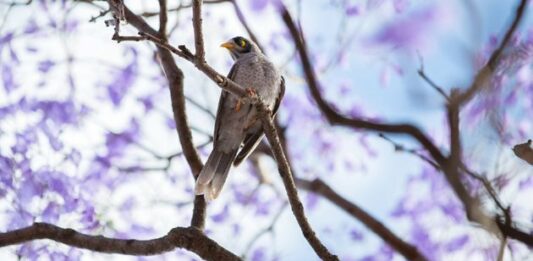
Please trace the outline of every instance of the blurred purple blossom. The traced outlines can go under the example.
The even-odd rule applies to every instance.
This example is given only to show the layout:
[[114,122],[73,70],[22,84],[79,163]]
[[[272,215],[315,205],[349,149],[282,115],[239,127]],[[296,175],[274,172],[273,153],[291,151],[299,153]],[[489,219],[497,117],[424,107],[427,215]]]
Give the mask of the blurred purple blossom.
[[305,200],[305,208],[309,210],[309,211],[313,211],[317,206],[319,202],[319,198],[316,194],[312,193],[306,193]]
[[38,70],[43,73],[47,73],[55,64],[56,63],[51,60],[50,60],[46,59],[48,60],[44,60],[40,62],[39,62],[38,66]]
[[371,38],[370,43],[371,44],[389,45],[395,48],[411,50],[421,48],[427,39],[427,31],[434,26],[437,21],[439,14],[435,9],[435,7],[429,7],[422,10],[419,10],[410,14],[406,17],[402,17],[401,19],[396,19],[392,22],[386,25],[375,35]]
[[42,214],[42,218],[44,222],[55,223],[59,218],[59,206],[54,202],[49,202],[47,206],[43,211]]
[[347,16],[356,16],[360,14],[360,11],[358,6],[356,5],[350,5],[346,7],[345,12]]
[[353,229],[351,230],[350,231],[350,236],[351,240],[356,241],[360,241],[364,239],[364,236],[362,232],[358,230],[354,229]]
[[401,13],[409,6],[409,0],[393,0],[393,4],[396,12]]
[[128,91],[133,85],[137,78],[138,74],[138,70],[137,51],[132,48],[127,49],[132,55],[132,59],[128,65],[116,73],[110,83],[106,85],[108,96],[112,102],[115,107],[119,106],[123,98],[127,93]]
[[33,34],[37,32],[39,32],[40,27],[37,24],[34,19],[30,19],[28,23],[27,23],[25,28],[23,32],[25,34]]
[[269,0],[251,0],[250,2],[249,0],[250,7],[252,11],[256,12],[260,12],[264,10],[268,4],[269,2]]
[[4,62],[1,64],[2,74],[2,79],[4,88],[8,94],[9,93],[18,88],[19,84],[15,82],[15,78],[13,70],[10,64]]
[[228,218],[229,214],[229,206],[226,204],[222,210],[218,213],[214,215],[211,216],[211,219],[216,223],[223,223]]
[[130,123],[126,130],[118,133],[110,133],[106,134],[106,145],[108,152],[108,157],[121,156],[126,147],[129,145],[139,137],[140,127],[138,122],[134,117],[130,122]]
[[266,258],[265,249],[263,247],[259,247],[254,250],[250,259],[250,260],[255,261],[261,261],[266,260]]
[[467,244],[469,240],[469,236],[467,235],[463,235],[458,237],[457,237],[450,241],[445,245],[445,248],[447,252],[453,252],[458,250],[462,248]]

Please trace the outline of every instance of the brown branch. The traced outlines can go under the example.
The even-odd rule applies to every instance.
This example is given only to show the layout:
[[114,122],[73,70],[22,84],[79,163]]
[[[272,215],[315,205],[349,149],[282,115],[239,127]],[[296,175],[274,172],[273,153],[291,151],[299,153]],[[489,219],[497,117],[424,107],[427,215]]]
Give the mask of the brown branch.
[[165,236],[159,238],[148,240],[118,239],[101,236],[96,236],[84,234],[72,229],[66,229],[51,224],[43,223],[34,223],[33,225],[20,229],[4,233],[0,233],[0,247],[19,244],[29,241],[43,239],[48,239],[71,246],[104,253],[117,253],[129,255],[155,255],[174,250],[176,248],[184,248],[197,254],[204,259],[209,260],[240,260],[240,258],[216,243],[216,242],[206,236],[199,230],[193,227],[177,227],[173,229]]
[[203,37],[202,20],[202,0],[193,0],[193,8],[192,6],[193,14],[193,18],[194,40],[195,44],[196,60],[198,60],[198,63],[205,63],[205,53]]
[[317,194],[329,200],[333,204],[342,209],[347,213],[364,224],[367,228],[373,232],[408,260],[427,260],[427,258],[414,247],[397,236],[384,225],[358,206],[349,201],[337,193],[329,186],[321,180],[317,179],[310,181],[304,179],[296,178],[296,185],[300,188]]
[[443,88],[438,85],[431,79],[427,76],[424,69],[424,65],[422,57],[418,54],[420,62],[420,67],[417,72],[418,72],[419,76],[435,90],[445,98],[448,103],[450,100],[450,98]]
[[529,246],[529,247],[533,247],[533,234],[524,232],[516,228],[511,224],[507,223],[504,221],[498,219],[496,222],[499,228],[502,233],[503,234],[508,237],[519,241]]
[[288,197],[291,209],[299,225],[304,236],[314,250],[317,255],[324,260],[339,260],[337,256],[330,253],[329,251],[318,238],[309,223],[306,217],[302,203],[299,199],[289,164],[288,163],[282,147],[275,127],[270,116],[271,114],[268,108],[261,102],[257,102],[255,105],[262,122],[264,131],[269,142],[278,166],[278,169],[285,187]]
[[410,135],[418,141],[421,145],[425,147],[438,164],[444,164],[446,160],[444,156],[441,152],[425,134],[418,128],[412,125],[406,124],[385,124],[357,118],[349,118],[342,115],[336,111],[323,99],[319,89],[319,83],[314,72],[305,44],[298,29],[286,7],[282,6],[281,11],[282,18],[292,37],[300,56],[301,61],[307,84],[318,107],[329,122],[334,125],[339,125],[351,127],[357,129],[364,129],[382,132],[404,134]]
[[185,46],[181,45],[178,49],[164,42],[153,35],[142,31],[138,33],[156,44],[161,48],[165,49],[194,64],[198,70],[202,72],[213,81],[221,88],[237,96],[242,97],[248,97],[248,93],[240,86],[231,80],[215,71],[211,66],[204,62],[200,62]]
[[159,35],[163,40],[167,40],[167,35],[166,35],[168,19],[167,2],[167,0],[158,0],[160,8],[159,17]]
[[518,26],[523,19],[524,14],[528,4],[528,0],[522,0],[516,10],[513,21],[507,30],[503,39],[499,46],[491,55],[486,65],[477,73],[471,86],[464,92],[460,96],[457,100],[458,108],[465,104],[473,98],[487,83],[490,79],[497,66],[500,61],[501,56],[504,50],[507,46]]

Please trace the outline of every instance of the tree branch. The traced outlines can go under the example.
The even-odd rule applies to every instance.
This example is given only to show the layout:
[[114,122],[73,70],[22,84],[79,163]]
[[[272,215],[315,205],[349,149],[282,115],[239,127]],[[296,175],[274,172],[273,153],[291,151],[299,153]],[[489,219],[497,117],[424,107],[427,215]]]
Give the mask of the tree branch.
[[203,37],[202,20],[201,10],[202,6],[202,0],[193,0],[193,8],[192,6],[193,14],[193,26],[195,46],[196,58],[197,59],[199,63],[205,63],[205,54]]
[[358,206],[349,201],[337,193],[329,186],[320,179],[316,179],[312,181],[304,180],[306,179],[295,178],[296,184],[299,188],[315,193],[329,200],[333,204],[342,209],[347,213],[364,224],[366,227],[380,237],[384,242],[388,244],[408,260],[419,260],[417,261],[427,260],[427,258],[414,247],[397,236],[384,225]]
[[281,6],[281,16],[291,35],[298,51],[301,61],[306,80],[312,96],[318,107],[329,122],[334,125],[336,124],[351,127],[357,129],[364,129],[382,132],[404,134],[410,135],[418,141],[427,150],[437,163],[442,164],[446,161],[444,156],[441,152],[425,134],[418,128],[412,125],[406,124],[385,124],[357,118],[348,118],[340,114],[336,111],[323,99],[319,89],[319,83],[314,72],[306,47],[299,31],[290,14],[285,6]]
[[477,73],[471,86],[464,92],[460,96],[457,100],[458,106],[459,108],[470,100],[487,84],[490,79],[500,60],[502,54],[504,50],[507,46],[518,26],[523,19],[524,14],[528,4],[528,0],[522,0],[516,10],[513,21],[507,30],[503,39],[499,46],[491,55],[486,65]]
[[159,238],[148,240],[118,239],[84,234],[72,229],[66,229],[51,224],[43,223],[35,223],[28,227],[4,233],[0,233],[0,247],[23,243],[29,241],[41,239],[48,239],[71,246],[104,253],[117,253],[129,255],[155,255],[174,250],[176,248],[183,248],[191,251],[197,254],[204,259],[209,260],[241,260],[238,256],[225,249],[206,236],[199,230],[193,227],[177,227],[173,229],[165,236]]
[[299,199],[289,164],[288,163],[282,147],[275,127],[270,116],[271,115],[269,109],[261,102],[256,102],[256,108],[263,124],[263,129],[270,144],[273,154],[278,166],[278,169],[287,192],[288,197],[291,209],[301,229],[303,234],[317,255],[324,260],[338,260],[337,256],[330,253],[329,251],[318,238],[308,222],[307,218],[306,218],[303,206]]
[[159,2],[160,9],[159,16],[159,34],[162,39],[166,40],[167,38],[166,31],[168,19],[167,8],[167,0],[158,0]]

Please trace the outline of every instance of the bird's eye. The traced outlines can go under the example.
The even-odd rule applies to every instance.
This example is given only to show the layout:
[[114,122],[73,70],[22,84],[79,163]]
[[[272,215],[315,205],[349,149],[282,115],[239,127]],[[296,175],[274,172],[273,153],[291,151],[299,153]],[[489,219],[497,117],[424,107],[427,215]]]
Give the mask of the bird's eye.
[[246,46],[246,41],[244,40],[240,40],[240,46],[243,48],[247,47]]

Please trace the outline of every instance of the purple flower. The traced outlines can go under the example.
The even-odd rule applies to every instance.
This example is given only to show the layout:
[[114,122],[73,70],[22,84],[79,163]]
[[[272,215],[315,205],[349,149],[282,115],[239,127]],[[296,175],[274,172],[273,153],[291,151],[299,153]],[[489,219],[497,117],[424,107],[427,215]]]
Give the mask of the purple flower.
[[401,13],[407,8],[409,4],[408,0],[394,0],[393,3],[395,10],[397,13]]
[[47,73],[55,64],[56,63],[50,60],[45,60],[40,62],[39,62],[38,66],[38,70],[43,73]]
[[136,140],[139,135],[140,128],[139,124],[135,118],[133,118],[130,123],[130,126],[125,131],[118,133],[108,133],[106,136],[106,146],[108,150],[108,156],[120,156],[123,152],[127,146],[135,140]]
[[24,205],[28,205],[35,196],[39,196],[40,198],[44,192],[44,188],[42,184],[40,184],[35,180],[30,178],[26,178],[20,185],[20,187],[18,191],[17,192],[17,197],[21,204]]
[[216,223],[221,223],[225,221],[228,218],[229,214],[229,206],[227,205],[225,205],[222,211],[217,214],[211,216],[211,219]]
[[43,112],[43,116],[47,119],[52,121],[56,124],[73,124],[77,122],[80,112],[76,110],[75,104],[70,99],[65,101],[39,101],[34,103],[30,105],[30,111],[35,111],[39,110]]
[[396,48],[407,49],[412,49],[419,48],[426,39],[424,38],[427,34],[427,32],[435,23],[437,19],[437,12],[432,8],[429,8],[416,12],[405,18],[397,20],[387,25],[372,38],[370,43],[375,44],[390,45]]
[[359,230],[353,229],[350,232],[350,236],[351,240],[356,241],[360,241],[364,239],[364,237],[363,232],[362,234]]
[[269,0],[253,0],[248,3],[250,3],[250,7],[252,11],[256,12],[260,12],[264,10],[268,4],[269,2]]
[[52,202],[51,201],[43,211],[42,213],[42,217],[44,222],[55,223],[59,218],[59,207],[56,203]]
[[346,7],[345,12],[347,16],[354,16],[359,15],[360,11],[358,6],[356,5],[351,5]]
[[23,32],[25,34],[32,34],[36,33],[40,29],[38,25],[37,24],[34,19],[30,19],[25,28]]
[[264,248],[260,247],[258,248],[256,248],[252,254],[251,259],[253,261],[261,261],[266,260],[266,257]]
[[319,202],[319,198],[316,194],[312,193],[306,193],[305,200],[305,205],[306,209],[310,209],[308,210],[310,211],[314,210],[316,206],[317,206]]
[[7,93],[9,93],[14,90],[19,86],[15,81],[15,79],[12,67],[8,64],[4,62],[1,67],[2,69],[2,77],[4,89],[5,89]]
[[469,240],[469,236],[468,235],[464,235],[455,238],[446,244],[445,247],[447,252],[453,252],[458,250],[464,247]]
[[123,98],[127,93],[134,83],[137,78],[138,65],[137,60],[137,51],[133,49],[129,49],[133,54],[133,58],[131,62],[125,67],[116,74],[110,83],[106,85],[108,95],[112,102],[115,107],[119,106]]

